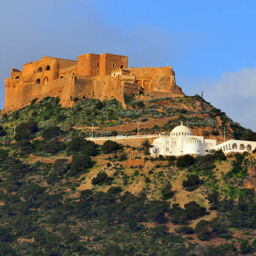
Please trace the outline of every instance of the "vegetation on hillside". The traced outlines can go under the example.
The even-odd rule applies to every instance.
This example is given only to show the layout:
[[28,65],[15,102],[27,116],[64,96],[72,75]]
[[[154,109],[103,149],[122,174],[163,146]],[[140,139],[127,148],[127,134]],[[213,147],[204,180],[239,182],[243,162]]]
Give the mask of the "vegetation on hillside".
[[[256,164],[255,155],[247,153],[226,156],[220,151],[196,158],[189,156],[151,159],[148,154],[148,141],[139,148],[126,147],[108,140],[102,145],[97,145],[85,138],[90,135],[90,130],[78,129],[79,126],[91,126],[92,122],[100,130],[137,120],[175,116],[175,117],[160,129],[170,128],[180,121],[196,114],[190,121],[191,126],[212,125],[212,131],[218,132],[215,121],[217,115],[228,128],[236,124],[199,97],[187,97],[180,99],[154,99],[141,104],[135,104],[137,99],[131,99],[129,109],[124,110],[119,103],[113,100],[104,102],[92,99],[78,100],[72,108],[62,109],[57,99],[46,98],[38,103],[34,102],[29,106],[21,110],[3,115],[0,122],[0,255],[150,255],[256,255],[256,241],[255,237],[256,219],[255,168]],[[256,136],[253,132],[245,129],[237,125],[234,131],[240,136]],[[199,117],[208,111],[212,121]],[[105,136],[112,133],[104,131]]]

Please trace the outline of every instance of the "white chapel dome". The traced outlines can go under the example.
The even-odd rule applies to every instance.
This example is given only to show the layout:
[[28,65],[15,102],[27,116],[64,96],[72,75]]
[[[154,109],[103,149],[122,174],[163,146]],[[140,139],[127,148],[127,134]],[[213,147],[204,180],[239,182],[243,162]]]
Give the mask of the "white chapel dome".
[[183,135],[188,136],[192,136],[193,134],[192,132],[188,127],[184,126],[182,122],[181,121],[181,125],[176,127],[171,131],[170,135],[173,136],[181,136]]

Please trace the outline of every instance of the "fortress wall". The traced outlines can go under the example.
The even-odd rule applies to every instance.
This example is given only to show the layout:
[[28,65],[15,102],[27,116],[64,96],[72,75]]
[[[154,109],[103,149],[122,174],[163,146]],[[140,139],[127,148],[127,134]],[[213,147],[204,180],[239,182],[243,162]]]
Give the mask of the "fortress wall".
[[78,56],[78,65],[77,70],[78,74],[89,76],[95,76],[100,74],[100,56],[96,54],[86,54]]
[[140,91],[140,87],[139,85],[127,82],[122,82],[122,83],[124,87],[124,94],[127,95],[132,95],[130,94],[138,95]]
[[50,81],[57,79],[59,74],[59,65],[56,59],[48,59],[45,61],[41,61],[24,64],[22,74],[23,79],[23,83],[35,82],[38,79],[40,79],[40,84],[47,77],[49,82]]
[[16,69],[11,69],[11,78],[17,80],[17,79],[21,79],[22,77],[22,72]]
[[[5,96],[7,100],[5,101],[5,105],[4,107],[5,111],[9,111],[16,110],[30,104],[30,103],[34,98],[38,98],[40,100],[47,96],[63,98],[63,91],[65,87],[69,87],[71,85],[72,81],[70,77],[69,78],[57,80],[52,80],[54,81],[47,83],[49,84],[43,84],[35,85],[33,82],[20,85],[15,87],[11,84],[9,84],[11,85],[6,87],[6,92]],[[68,97],[70,96],[65,96]]]
[[59,79],[61,76],[65,77],[65,75],[70,74],[77,73],[77,65],[71,65],[73,66],[64,67],[66,68],[59,69]]
[[120,77],[102,76],[93,78],[94,94],[93,94],[95,98],[102,100],[110,99],[114,98],[119,101],[122,105],[124,107],[125,107],[123,86],[121,84]]
[[111,75],[111,72],[117,68],[127,68],[128,66],[128,58],[127,56],[108,54],[104,54],[100,55],[100,74],[103,75]]
[[169,91],[174,87],[176,86],[175,77],[174,71],[173,71],[172,67],[161,67],[149,68],[145,67],[147,68],[129,68],[128,70],[133,74],[136,76],[136,80],[138,84],[142,86],[145,90],[150,90],[161,91],[165,92]]
[[110,76],[104,76],[88,77],[80,75],[77,75],[73,77],[74,80],[69,85],[65,86],[65,91],[61,99],[61,104],[65,106],[70,106],[73,104],[70,100],[70,96],[74,97],[82,97],[91,98],[91,97],[102,100],[109,100],[113,98],[117,99],[125,108],[124,97],[124,92],[123,87],[120,83],[120,78],[114,78]]
[[78,61],[65,59],[55,58],[56,60],[59,64],[59,69],[63,69],[71,66],[77,65],[77,62]]
[[93,96],[93,82],[91,78],[92,77],[80,76],[82,75],[77,75],[75,78],[74,85],[71,89],[70,96],[75,97],[88,97],[88,98]]

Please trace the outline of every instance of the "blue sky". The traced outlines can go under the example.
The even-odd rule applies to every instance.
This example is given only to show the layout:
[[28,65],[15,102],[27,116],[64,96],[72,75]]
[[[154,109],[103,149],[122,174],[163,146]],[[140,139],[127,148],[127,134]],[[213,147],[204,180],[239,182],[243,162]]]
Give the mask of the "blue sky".
[[253,108],[256,100],[256,35],[255,31],[256,19],[256,1],[250,0],[245,1],[237,0],[208,1],[202,0],[131,0],[127,1],[113,0],[10,0],[0,2],[0,107],[3,107],[4,99],[4,79],[9,76],[11,67],[22,68],[22,64],[46,56],[51,56],[75,59],[79,55],[86,52],[102,53],[107,52],[129,55],[129,66],[161,66],[170,65],[174,67],[177,82],[183,89],[186,94],[191,95],[204,91],[205,98],[246,127],[256,130],[256,112]]

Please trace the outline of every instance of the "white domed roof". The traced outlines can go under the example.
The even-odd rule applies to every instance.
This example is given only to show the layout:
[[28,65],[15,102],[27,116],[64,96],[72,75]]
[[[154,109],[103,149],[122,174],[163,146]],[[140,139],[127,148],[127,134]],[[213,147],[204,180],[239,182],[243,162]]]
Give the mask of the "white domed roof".
[[170,136],[175,136],[188,135],[186,136],[190,135],[189,136],[193,135],[192,131],[187,127],[183,125],[182,121],[181,124],[181,125],[176,127],[172,130],[170,134],[172,135]]

